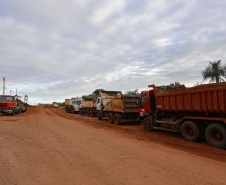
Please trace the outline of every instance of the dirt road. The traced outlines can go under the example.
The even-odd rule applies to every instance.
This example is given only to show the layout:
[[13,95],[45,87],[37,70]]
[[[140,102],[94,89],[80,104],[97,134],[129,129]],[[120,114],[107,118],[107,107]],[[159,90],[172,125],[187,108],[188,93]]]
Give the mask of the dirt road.
[[111,185],[126,184],[134,185],[147,184],[226,184],[226,151],[214,148],[209,146],[205,143],[192,143],[184,141],[178,134],[159,131],[151,133],[142,130],[141,125],[112,125],[105,121],[100,121],[95,118],[91,118],[65,113],[62,109],[36,108],[30,108],[27,113],[11,116],[0,115],[0,184],[25,185],[38,184],[48,185],[75,184],[94,185],[107,184]]

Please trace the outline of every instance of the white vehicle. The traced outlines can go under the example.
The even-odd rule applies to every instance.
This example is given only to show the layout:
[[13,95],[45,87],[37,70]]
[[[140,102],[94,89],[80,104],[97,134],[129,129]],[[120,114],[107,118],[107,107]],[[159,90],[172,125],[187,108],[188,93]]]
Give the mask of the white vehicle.
[[55,104],[52,106],[57,108],[58,106],[58,104]]
[[72,101],[72,104],[74,109],[73,113],[76,113],[81,112],[82,104],[82,98],[76,98],[76,99]]

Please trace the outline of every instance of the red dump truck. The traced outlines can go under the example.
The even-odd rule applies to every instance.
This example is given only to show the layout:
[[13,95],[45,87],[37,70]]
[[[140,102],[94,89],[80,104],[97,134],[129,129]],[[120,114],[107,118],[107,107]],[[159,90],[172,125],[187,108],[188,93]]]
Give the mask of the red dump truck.
[[20,114],[22,112],[28,111],[27,110],[28,97],[26,94],[24,97],[24,101],[19,100],[17,95],[13,96],[9,95],[0,95],[0,113],[4,113],[9,114],[13,116],[15,113]]
[[185,140],[196,142],[205,138],[211,146],[223,149],[226,149],[226,82],[222,82],[224,83],[208,84],[186,89],[184,85],[176,89],[170,89],[166,90],[161,86],[149,85],[148,87],[154,88],[151,90],[142,92],[139,103],[139,120],[142,121],[145,130],[151,131],[156,128],[180,132]]

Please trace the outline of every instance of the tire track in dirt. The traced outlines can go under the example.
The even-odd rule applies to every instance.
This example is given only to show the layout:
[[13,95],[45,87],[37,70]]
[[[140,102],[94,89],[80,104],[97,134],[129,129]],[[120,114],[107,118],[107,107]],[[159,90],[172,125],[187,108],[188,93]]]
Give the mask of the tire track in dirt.
[[78,114],[74,114],[68,113],[59,107],[60,108],[49,108],[52,112],[65,118],[72,120],[81,121],[81,125],[85,121],[86,125],[94,127],[98,129],[103,129],[109,132],[113,132],[117,134],[123,135],[123,136],[138,140],[141,140],[145,142],[154,142],[163,145],[167,146],[184,151],[197,155],[219,161],[226,162],[226,150],[217,149],[208,145],[205,141],[197,143],[185,141],[179,133],[169,132],[168,131],[156,130],[153,132],[148,132],[143,129],[143,125],[138,125],[132,124],[128,125],[124,124],[125,125],[119,125],[111,124],[106,120],[99,120],[95,117],[82,116]]

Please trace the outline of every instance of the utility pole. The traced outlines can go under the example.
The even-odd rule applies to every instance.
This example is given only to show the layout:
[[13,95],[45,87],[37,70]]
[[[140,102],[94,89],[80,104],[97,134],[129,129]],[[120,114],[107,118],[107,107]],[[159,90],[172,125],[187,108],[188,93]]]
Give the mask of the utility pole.
[[16,96],[17,94],[17,87],[16,89]]
[[12,91],[13,90],[10,90],[10,96]]
[[3,77],[3,95],[5,95],[5,77]]

